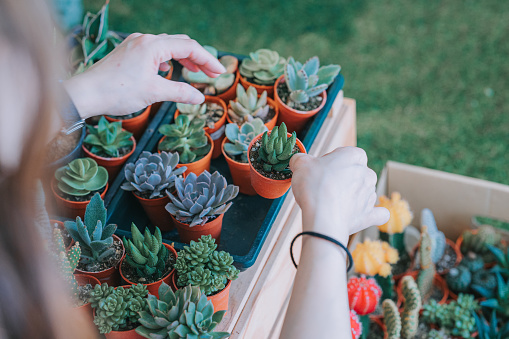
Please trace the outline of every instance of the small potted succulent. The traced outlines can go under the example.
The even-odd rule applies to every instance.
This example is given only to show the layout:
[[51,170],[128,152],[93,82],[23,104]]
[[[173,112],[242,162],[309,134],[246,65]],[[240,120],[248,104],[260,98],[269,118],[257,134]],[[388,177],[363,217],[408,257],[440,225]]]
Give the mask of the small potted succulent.
[[136,328],[140,325],[139,316],[140,312],[147,311],[148,307],[147,299],[148,291],[146,287],[142,284],[127,286],[123,286],[115,288],[106,284],[96,285],[92,292],[90,297],[91,305],[94,310],[94,323],[97,327],[100,333],[104,335],[107,339],[132,339],[141,338],[136,332]]
[[462,254],[465,254],[469,252],[473,252],[482,257],[486,264],[494,263],[496,259],[491,251],[490,251],[488,246],[494,246],[500,248],[504,247],[501,235],[496,230],[493,226],[487,225],[482,225],[477,229],[464,231],[458,238],[456,243]]
[[[215,78],[207,76],[203,71],[193,72],[184,67],[182,71],[182,75],[186,81],[199,90],[205,95],[216,96],[226,102],[235,98],[236,87],[239,81],[239,73],[237,72],[238,66],[238,60],[236,57],[229,55],[225,55],[218,59],[227,71]],[[208,46],[204,46],[207,51],[215,57],[218,58],[218,52],[214,47]]]
[[232,200],[238,195],[239,189],[236,185],[228,185],[225,178],[216,171],[212,175],[208,171],[204,171],[198,176],[193,173],[189,174],[186,178],[176,178],[175,184],[176,190],[176,195],[168,194],[171,202],[166,205],[166,209],[171,215],[180,237],[181,241],[188,243],[192,240],[198,240],[203,235],[210,235],[219,242],[221,232],[223,217],[232,204]]
[[249,54],[250,57],[243,60],[239,68],[240,78],[241,85],[247,90],[250,86],[254,87],[260,96],[265,90],[268,96],[273,99],[274,95],[274,84],[279,77],[283,74],[286,60],[278,54],[278,52],[267,49],[260,49]]
[[214,238],[209,235],[203,236],[197,241],[191,241],[190,246],[184,246],[183,250],[179,251],[176,266],[175,264],[176,272],[172,279],[172,288],[175,290],[189,285],[199,287],[202,292],[206,295],[208,300],[211,300],[215,310],[219,311],[228,310],[228,305],[229,291],[233,280],[237,279],[239,272],[233,265],[233,258],[228,252],[222,251],[216,251],[217,245]]
[[289,163],[292,156],[297,153],[306,153],[305,148],[301,141],[297,139],[295,131],[291,134],[287,133],[287,129],[284,122],[279,127],[277,126],[269,132],[265,132],[252,140],[248,149],[248,157],[250,168],[250,173],[251,183],[256,192],[263,197],[269,199],[274,199],[282,196],[287,192],[291,185],[292,172],[289,168]]
[[366,339],[369,334],[370,314],[374,312],[377,308],[382,294],[382,290],[378,285],[374,278],[368,278],[364,276],[359,277],[351,277],[348,282],[347,286],[349,305],[350,309],[356,312],[362,325],[363,331],[363,335]]
[[126,249],[126,256],[121,262],[119,270],[123,280],[128,284],[136,284],[140,283],[147,286],[149,293],[156,295],[162,282],[169,283],[174,270],[177,253],[173,247],[162,242],[162,237],[160,229],[156,226],[153,236],[146,227],[143,236],[133,222],[131,228],[132,240],[123,237],[123,242]]
[[236,123],[240,125],[245,122],[251,121],[256,118],[260,118],[269,129],[273,129],[275,127],[278,116],[278,108],[274,101],[267,96],[267,92],[262,92],[262,94],[258,95],[254,87],[250,87],[246,90],[239,84],[237,87],[237,97],[235,101],[230,100],[228,108],[228,116],[227,118],[229,123]]
[[187,169],[184,174],[185,175],[192,173],[199,175],[206,170],[210,170],[210,166],[214,145],[212,138],[204,130],[205,121],[198,119],[190,120],[188,116],[184,115],[179,115],[173,124],[165,124],[159,127],[159,132],[164,135],[160,140],[158,146],[158,151],[175,152],[179,153],[179,163],[176,168],[185,166]]
[[221,147],[224,156],[228,164],[233,181],[235,185],[239,186],[240,193],[251,195],[256,195],[256,192],[251,185],[250,170],[247,153],[249,145],[254,138],[268,130],[261,119],[256,118],[248,122],[243,123],[240,127],[234,123],[226,125],[226,137]]
[[187,286],[174,292],[171,289],[167,284],[163,283],[159,288],[159,299],[152,295],[148,295],[147,302],[149,306],[146,310],[139,312],[139,321],[141,325],[137,327],[136,332],[143,337],[151,339],[198,338],[222,339],[231,336],[226,332],[214,332],[214,330],[224,317],[225,311],[217,311],[211,301],[208,301],[204,294],[201,292],[199,287]]
[[176,168],[179,161],[179,157],[178,153],[169,153],[165,152],[157,153],[152,153],[144,151],[135,163],[128,163],[125,167],[125,174],[126,182],[122,184],[121,188],[127,191],[131,191],[141,204],[153,225],[158,227],[163,231],[170,231],[174,228],[173,221],[164,208],[170,201],[165,191],[174,192],[175,180],[177,176],[182,176],[187,168],[185,167]]
[[108,171],[103,167],[98,165],[96,161],[90,158],[79,158],[72,161],[67,165],[60,168],[56,171],[51,186],[53,194],[59,208],[59,214],[73,219],[78,216],[84,218],[86,207],[93,196],[98,192],[103,198],[108,188]]
[[124,164],[134,151],[136,147],[136,142],[132,133],[122,129],[122,122],[109,122],[102,116],[99,121],[98,126],[87,125],[88,133],[84,140],[83,149],[87,157],[94,159],[99,165],[104,167],[108,172],[110,180],[114,179]]
[[105,116],[106,120],[110,122],[121,122],[121,126],[127,131],[131,132],[136,140],[139,140],[146,128],[148,124],[151,110],[151,105],[136,112],[129,114],[121,116]]
[[175,118],[179,116],[180,114],[187,115],[191,121],[197,119],[205,121],[205,125],[204,130],[212,139],[214,143],[212,158],[214,159],[220,156],[221,152],[220,146],[224,138],[224,127],[226,122],[227,110],[225,102],[219,98],[211,96],[205,96],[205,104],[197,105],[177,103],[177,109],[175,113]]
[[77,273],[90,275],[96,278],[102,283],[106,282],[112,286],[118,286],[120,279],[118,271],[118,266],[125,253],[124,247],[121,240],[114,233],[117,227],[115,224],[106,224],[106,209],[103,201],[97,192],[91,200],[86,209],[84,221],[78,216],[75,221],[65,221],[64,226],[75,241],[79,243],[81,250],[81,257],[76,271]]
[[327,97],[326,90],[340,72],[341,68],[339,65],[330,65],[320,67],[319,58],[315,56],[306,61],[304,64],[297,62],[291,57],[288,59],[284,69],[284,74],[280,76],[274,85],[274,97],[279,109],[278,125],[282,122],[286,123],[289,131],[295,131],[299,133],[309,119],[320,111],[325,104]]

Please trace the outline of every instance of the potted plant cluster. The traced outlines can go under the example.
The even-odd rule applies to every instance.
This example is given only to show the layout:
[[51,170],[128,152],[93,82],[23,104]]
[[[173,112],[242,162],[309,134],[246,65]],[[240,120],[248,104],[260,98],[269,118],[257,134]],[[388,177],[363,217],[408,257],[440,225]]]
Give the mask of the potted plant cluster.
[[274,84],[279,77],[283,74],[286,62],[285,58],[281,57],[278,52],[267,49],[260,49],[250,53],[248,58],[243,60],[239,68],[240,78],[240,82],[246,90],[250,87],[254,87],[260,96],[265,91],[269,97],[274,98]]

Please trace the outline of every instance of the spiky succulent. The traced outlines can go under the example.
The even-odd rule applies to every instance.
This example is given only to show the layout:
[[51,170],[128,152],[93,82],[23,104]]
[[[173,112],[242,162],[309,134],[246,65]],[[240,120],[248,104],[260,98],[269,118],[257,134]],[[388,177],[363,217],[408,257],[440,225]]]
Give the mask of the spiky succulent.
[[179,162],[179,153],[170,153],[162,151],[160,154],[143,151],[135,163],[128,163],[125,167],[125,174],[126,182],[122,184],[121,188],[127,191],[135,191],[141,194],[150,194],[149,199],[159,198],[164,196],[166,190],[172,191],[174,187],[177,176],[181,176],[186,171],[187,167],[175,168]]
[[136,226],[133,222],[131,228],[132,240],[128,239],[124,236],[123,241],[126,252],[126,257],[125,257],[127,264],[136,270],[138,277],[149,278],[155,280],[162,278],[165,273],[165,267],[169,257],[169,250],[163,245],[161,232],[159,228],[155,227],[154,235],[151,234],[148,228],[146,228],[143,236]]
[[297,62],[291,57],[288,59],[284,69],[285,81],[289,91],[290,91],[290,100],[296,103],[304,103],[308,102],[310,97],[316,96],[326,90],[340,72],[341,68],[339,65],[329,65],[320,67],[319,58],[316,55],[308,60],[303,64]]
[[261,119],[256,118],[249,122],[243,123],[240,127],[234,123],[227,125],[225,131],[226,136],[230,142],[225,143],[224,148],[225,152],[231,157],[241,157],[240,161],[243,163],[248,163],[248,157],[247,153],[249,145],[254,138],[260,134],[268,130]]
[[421,295],[422,300],[427,300],[431,292],[433,284],[434,277],[436,272],[434,264],[431,258],[432,246],[431,239],[427,231],[427,227],[423,225],[421,235],[421,241],[419,249],[420,261],[421,269],[418,274],[417,281]]
[[83,222],[79,216],[76,219],[76,221],[65,221],[64,226],[73,239],[80,244],[81,252],[81,262],[89,267],[94,266],[98,263],[105,262],[116,253],[113,244],[113,235],[117,227],[115,224],[106,224],[106,209],[103,201],[97,192],[92,198],[86,209]]
[[279,126],[275,126],[270,133],[270,137],[267,131],[262,135],[260,148],[258,150],[258,155],[257,162],[261,163],[264,171],[269,172],[273,170],[279,172],[288,172],[291,170],[288,168],[291,157],[299,151],[294,151],[297,137],[295,132],[292,132],[291,138],[287,136],[287,128],[284,122]]
[[467,292],[469,291],[472,278],[472,274],[467,267],[460,265],[461,266],[451,268],[449,272],[447,273],[446,277],[446,281],[448,286],[452,291],[456,293]]
[[421,227],[426,225],[429,236],[430,236],[432,252],[431,253],[433,263],[437,263],[443,256],[445,252],[446,244],[446,238],[443,232],[439,231],[433,214],[431,210],[426,208],[421,211]]
[[72,161],[67,165],[60,168],[55,172],[55,177],[57,182],[57,186],[60,191],[71,196],[85,196],[95,191],[99,191],[106,186],[108,179],[108,172],[104,167],[100,166],[92,158],[79,158]]
[[509,283],[506,282],[498,271],[494,271],[497,279],[497,289],[495,297],[481,302],[480,305],[484,307],[493,309],[497,311],[504,319],[509,319]]
[[179,115],[173,124],[167,124],[160,126],[159,131],[162,134],[166,136],[159,145],[158,147],[160,151],[165,151],[178,152],[180,156],[180,163],[189,163],[197,161],[205,156],[209,152],[211,148],[204,130],[203,129],[205,122],[199,119],[190,120],[186,115]]
[[497,318],[496,311],[492,310],[491,318],[491,322],[488,322],[483,314],[479,317],[476,313],[473,314],[478,332],[478,337],[481,339],[500,339],[509,338],[509,323],[506,323],[503,325],[498,326],[499,322]]
[[90,147],[90,150],[93,154],[104,157],[119,157],[120,155],[119,150],[124,147],[133,147],[132,133],[122,129],[122,122],[108,122],[104,116],[101,116],[97,127],[91,125],[87,125],[88,133],[83,142]]
[[74,272],[79,262],[81,252],[80,248],[79,243],[75,243],[67,253],[62,235],[60,229],[54,227],[53,232],[53,243],[55,247],[53,252],[52,252],[57,264],[58,264],[61,273],[68,286],[72,296],[74,300],[78,300],[79,292],[78,288],[78,284],[74,276]]
[[250,85],[247,92],[241,84],[238,84],[236,89],[237,97],[235,101],[230,100],[230,104],[231,108],[227,111],[233,122],[240,124],[244,122],[250,121],[255,118],[259,118],[265,120],[271,107],[267,103],[267,92],[264,90],[259,99],[256,89]]
[[286,60],[275,51],[267,49],[258,49],[258,50],[249,54],[250,57],[243,60],[239,68],[240,75],[252,80],[256,84],[268,86],[269,85],[273,85],[279,76],[283,75]]
[[208,125],[207,123],[207,119],[208,117],[206,113],[207,111],[207,103],[194,105],[193,104],[189,104],[177,103],[177,108],[181,114],[188,116],[191,121],[195,119],[203,120],[207,126],[207,127],[212,128],[214,128],[214,123],[213,121],[209,121]]
[[475,272],[472,276],[472,280],[471,289],[476,292],[476,294],[483,298],[491,298],[495,296],[497,285],[497,279],[495,274],[492,270],[487,270],[483,268]]
[[178,253],[177,262],[175,266],[178,278],[177,285],[182,286],[190,285],[199,287],[207,296],[224,289],[229,280],[235,280],[238,276],[239,270],[233,266],[233,257],[228,253],[224,251],[215,251],[216,246],[215,241],[210,235],[203,236],[197,241],[191,241],[190,246],[186,246]]
[[152,295],[149,295],[147,301],[148,305],[148,309],[140,312],[140,316],[139,321],[141,325],[136,328],[136,332],[143,337],[151,339],[203,338],[218,339],[230,337],[230,334],[226,332],[214,332],[215,327],[220,323],[226,311],[220,311],[214,312],[214,306],[200,290],[200,288],[196,287],[188,286],[173,292],[169,286],[163,282],[158,291],[159,299]]
[[227,185],[226,179],[216,171],[212,175],[206,170],[197,177],[195,173],[191,173],[185,178],[176,178],[175,185],[177,195],[168,194],[171,202],[166,205],[166,210],[173,215],[181,222],[187,224],[191,227],[198,225],[204,225],[210,219],[226,212],[232,204],[232,200],[238,195],[239,190],[238,186],[232,185]]

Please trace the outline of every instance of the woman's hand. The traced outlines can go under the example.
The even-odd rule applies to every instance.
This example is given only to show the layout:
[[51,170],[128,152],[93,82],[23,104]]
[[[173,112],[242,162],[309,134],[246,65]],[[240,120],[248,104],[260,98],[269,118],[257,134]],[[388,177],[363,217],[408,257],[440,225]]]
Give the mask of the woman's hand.
[[129,36],[116,48],[109,54],[91,67],[87,71],[68,80],[64,83],[67,90],[82,118],[103,114],[114,115],[123,115],[135,112],[153,103],[163,101],[171,101],[196,104],[204,102],[204,95],[188,84],[168,80],[158,75],[158,70],[168,71],[167,60],[176,60],[192,71],[200,70],[212,77],[216,77],[225,71],[224,67],[196,41],[191,39],[186,35],[169,35],[165,34],[155,35],[135,33]]

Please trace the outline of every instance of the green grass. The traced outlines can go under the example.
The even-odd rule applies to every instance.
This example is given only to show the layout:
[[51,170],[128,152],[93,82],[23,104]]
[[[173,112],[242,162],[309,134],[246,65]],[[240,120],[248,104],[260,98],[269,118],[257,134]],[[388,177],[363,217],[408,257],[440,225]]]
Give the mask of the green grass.
[[[190,2],[165,0],[111,0],[111,29],[128,32],[165,33],[185,33],[204,44],[211,44],[221,50],[244,53],[263,47],[275,49],[285,56],[291,55],[303,61],[310,56],[319,55],[323,63],[339,63],[346,80],[345,95],[357,100],[358,126],[358,144],[368,152],[371,167],[379,172],[389,159],[509,184],[509,100],[505,97],[509,90],[509,7],[505,1],[494,0],[478,1],[403,1],[359,1],[333,0],[314,2],[300,0],[218,1],[195,0]],[[86,1],[86,8],[96,11],[102,4],[102,0]]]

